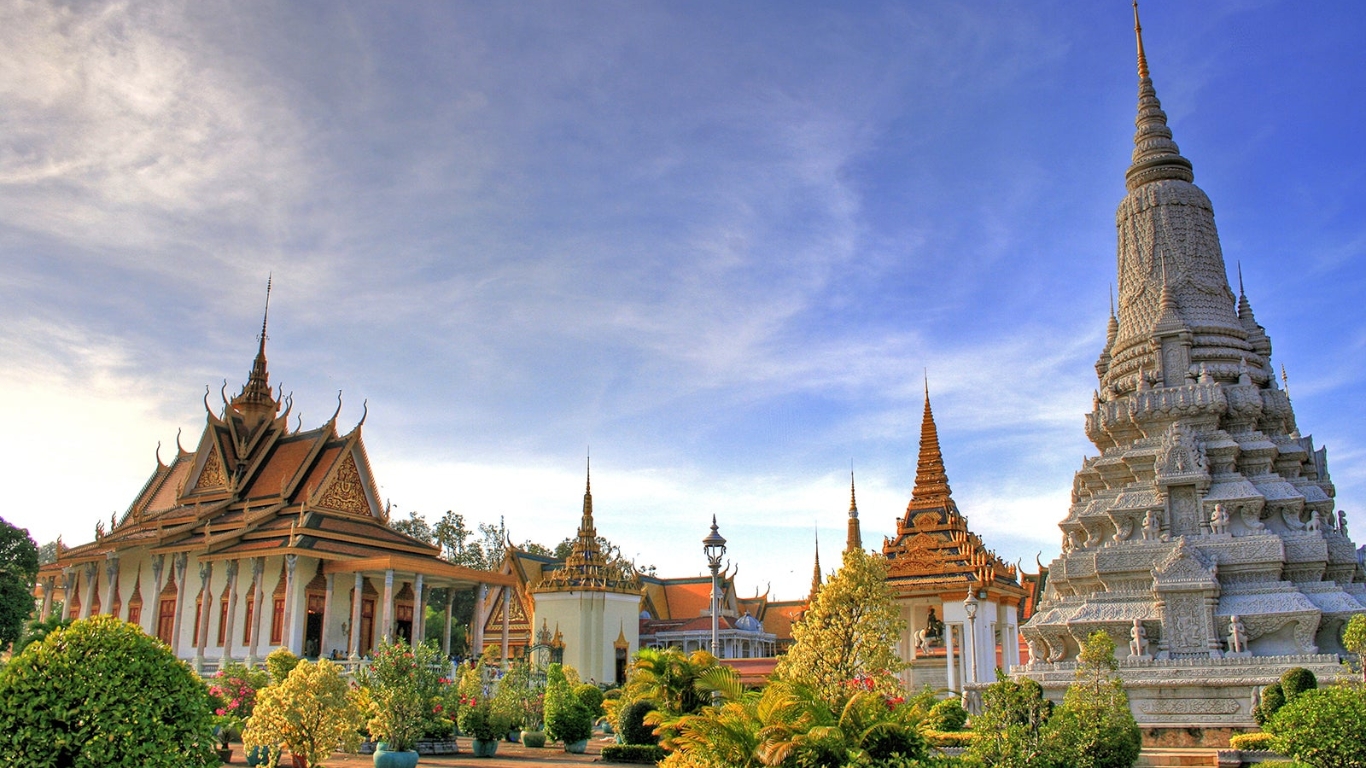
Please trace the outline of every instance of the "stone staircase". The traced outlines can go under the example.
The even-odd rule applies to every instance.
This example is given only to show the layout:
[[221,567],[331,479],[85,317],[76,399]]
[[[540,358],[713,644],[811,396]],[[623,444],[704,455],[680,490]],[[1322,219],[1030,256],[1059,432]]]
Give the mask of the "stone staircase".
[[1133,768],[1161,768],[1183,766],[1199,766],[1211,768],[1215,768],[1219,765],[1218,758],[1218,750],[1214,749],[1188,748],[1144,748]]

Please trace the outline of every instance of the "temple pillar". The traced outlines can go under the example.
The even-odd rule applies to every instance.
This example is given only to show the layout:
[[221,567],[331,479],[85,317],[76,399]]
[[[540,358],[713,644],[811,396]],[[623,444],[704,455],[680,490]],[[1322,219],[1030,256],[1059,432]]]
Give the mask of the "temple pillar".
[[383,609],[382,616],[383,622],[381,635],[385,642],[392,642],[392,636],[394,617],[394,582],[395,574],[391,568],[385,571],[385,584],[383,598]]
[[[153,610],[144,610],[143,629],[149,636],[156,636],[156,628],[160,611],[160,598],[163,587],[163,579],[165,560],[165,554],[151,556],[151,564],[154,587],[150,604]],[[144,605],[148,605],[149,601],[144,597]]]
[[80,614],[80,619],[85,619],[90,617],[93,603],[96,595],[98,576],[98,565],[95,563],[89,563],[84,566],[85,585],[84,583],[85,593],[82,602]]
[[956,671],[953,626],[945,622],[944,627],[944,640],[946,651],[946,662],[947,666],[946,673],[946,686],[949,691],[958,691]]
[[360,644],[360,625],[361,621],[364,577],[359,571],[354,574],[354,584],[352,596],[349,641],[349,652],[348,657],[350,661],[355,662],[360,660],[359,650]]
[[257,557],[252,559],[252,593],[253,597],[252,612],[249,629],[249,641],[246,662],[249,667],[258,662],[259,639],[262,616],[267,612],[264,603],[263,577],[265,561],[265,557]]
[[75,590],[75,580],[76,572],[73,565],[63,569],[64,600],[61,615],[62,621],[67,621],[71,619],[71,613],[70,608],[72,595]]
[[484,638],[484,625],[486,620],[485,605],[487,594],[487,585],[481,583],[476,586],[475,593],[476,598],[472,618],[472,624],[469,635],[470,641],[470,654],[472,658],[478,658],[482,655]]
[[326,583],[322,619],[322,627],[319,640],[319,658],[324,658],[326,654],[328,632],[331,625],[334,601],[335,574],[327,574],[325,578]]
[[449,659],[451,654],[451,646],[453,615],[454,587],[448,587],[444,615],[445,623],[443,635],[443,642],[442,646],[444,655]]
[[42,580],[43,590],[43,598],[40,611],[39,622],[45,622],[48,618],[51,612],[52,600],[52,596],[56,581],[55,577],[48,577]]
[[111,552],[106,557],[105,571],[106,575],[106,597],[101,609],[118,618],[114,613],[115,598],[118,593],[119,567],[119,557],[117,553]]
[[200,607],[197,628],[197,641],[193,664],[196,671],[202,671],[205,650],[207,644],[210,622],[209,620],[215,606],[211,589],[212,570],[213,566],[212,562],[201,562],[198,569],[201,582],[200,593]]
[[283,628],[282,639],[284,647],[296,655],[302,655],[301,650],[294,641],[295,637],[293,617],[296,594],[295,571],[297,566],[298,556],[294,554],[287,554],[285,558],[286,572],[286,594],[283,621]]
[[416,575],[414,586],[414,613],[412,633],[412,644],[417,645],[424,641],[425,624],[424,575],[420,573]]
[[172,635],[173,635],[172,649],[178,657],[182,641],[183,615],[186,607],[186,593],[187,583],[186,574],[188,562],[188,554],[183,552],[173,555],[173,572],[172,576],[175,580],[177,588],[175,610]]
[[236,621],[237,599],[237,581],[239,569],[239,561],[234,559],[227,562],[226,569],[228,596],[227,614],[225,618],[224,637],[222,656],[224,662],[233,659],[231,651],[234,639]]

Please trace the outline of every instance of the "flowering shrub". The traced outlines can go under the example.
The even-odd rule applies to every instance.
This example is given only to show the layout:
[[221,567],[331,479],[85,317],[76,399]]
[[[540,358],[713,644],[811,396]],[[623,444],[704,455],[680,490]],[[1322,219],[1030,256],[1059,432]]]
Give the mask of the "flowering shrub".
[[485,668],[482,660],[476,664],[465,667],[461,676],[458,690],[460,695],[459,725],[463,733],[473,738],[486,741],[500,739],[507,735],[511,726],[511,715],[505,702],[491,695],[483,680]]
[[237,737],[254,710],[257,691],[267,685],[269,681],[267,673],[260,670],[252,670],[239,663],[232,662],[227,664],[207,682],[215,719],[215,735],[221,747],[226,748],[231,739]]
[[396,643],[383,642],[375,649],[372,665],[360,677],[361,685],[367,689],[371,703],[369,729],[375,739],[386,742],[392,751],[410,751],[418,739],[428,730],[428,720],[437,719],[446,724],[445,729],[449,734],[449,720],[444,713],[445,708],[441,698],[441,678],[437,668],[442,663],[440,653],[433,644],[422,643],[411,647],[401,640]]
[[343,679],[337,666],[326,660],[316,662],[300,661],[284,681],[259,691],[255,708],[243,734],[243,743],[246,748],[269,747],[274,755],[285,745],[293,755],[304,760],[309,768],[317,765],[339,747],[347,751],[355,751],[360,739],[359,732],[365,721],[365,713],[359,704],[358,697]]

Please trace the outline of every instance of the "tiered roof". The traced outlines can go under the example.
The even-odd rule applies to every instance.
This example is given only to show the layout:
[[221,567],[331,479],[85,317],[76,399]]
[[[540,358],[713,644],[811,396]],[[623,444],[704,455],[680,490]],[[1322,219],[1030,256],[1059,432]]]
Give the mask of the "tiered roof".
[[599,545],[593,518],[590,469],[586,482],[581,521],[569,556],[561,567],[548,572],[533,591],[540,592],[571,591],[589,591],[637,593],[641,590],[639,578],[630,564],[619,561],[609,561]]

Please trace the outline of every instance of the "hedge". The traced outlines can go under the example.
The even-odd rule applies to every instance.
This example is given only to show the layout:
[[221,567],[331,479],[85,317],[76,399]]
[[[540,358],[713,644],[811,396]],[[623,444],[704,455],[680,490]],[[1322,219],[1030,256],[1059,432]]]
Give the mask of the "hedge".
[[626,763],[654,765],[665,758],[666,752],[663,748],[656,745],[607,745],[602,748],[601,757],[604,762],[617,763]]

